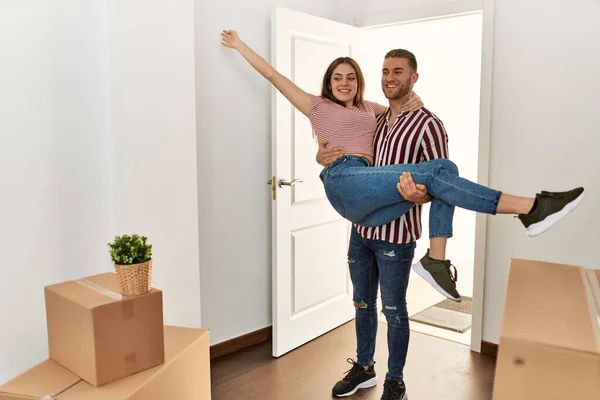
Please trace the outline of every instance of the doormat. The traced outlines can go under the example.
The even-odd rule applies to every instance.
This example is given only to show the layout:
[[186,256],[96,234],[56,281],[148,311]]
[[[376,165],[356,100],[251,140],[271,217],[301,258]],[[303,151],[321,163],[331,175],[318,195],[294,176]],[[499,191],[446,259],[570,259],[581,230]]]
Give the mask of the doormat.
[[449,299],[446,299],[435,305],[435,307],[438,307],[470,314],[472,313],[472,298],[464,296],[461,296],[462,302],[459,303]]
[[412,316],[409,320],[416,322],[452,331],[460,333],[464,333],[471,328],[472,320],[471,314],[472,310],[472,298],[466,297],[462,297],[462,302],[458,303],[451,300],[447,299]]

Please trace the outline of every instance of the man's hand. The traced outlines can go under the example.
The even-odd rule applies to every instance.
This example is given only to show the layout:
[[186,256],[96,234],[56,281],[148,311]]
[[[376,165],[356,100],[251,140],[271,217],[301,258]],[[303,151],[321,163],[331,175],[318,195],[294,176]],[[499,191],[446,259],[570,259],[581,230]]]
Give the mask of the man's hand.
[[402,107],[400,111],[403,112],[413,112],[418,110],[423,107],[423,103],[421,99],[416,93],[412,92],[406,102]]
[[397,189],[401,196],[406,200],[416,204],[423,204],[431,201],[431,197],[427,193],[427,189],[425,185],[420,184],[416,185],[409,172],[404,172],[400,177],[399,182],[397,185]]
[[325,148],[329,141],[324,140],[319,142],[319,148],[318,152],[316,156],[316,161],[321,165],[325,167],[326,166],[332,163],[344,155],[343,151],[340,147],[332,148]]

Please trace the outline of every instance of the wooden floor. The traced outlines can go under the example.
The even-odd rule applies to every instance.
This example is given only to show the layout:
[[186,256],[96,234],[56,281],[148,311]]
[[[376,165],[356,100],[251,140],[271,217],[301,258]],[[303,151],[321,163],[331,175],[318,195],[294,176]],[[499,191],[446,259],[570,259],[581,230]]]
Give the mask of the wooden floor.
[[[339,328],[277,359],[271,357],[271,343],[266,343],[214,360],[212,367],[212,400],[311,400],[332,399],[331,388],[351,366],[345,359],[355,357],[355,344],[354,321]],[[412,332],[405,377],[409,400],[490,400],[494,373],[494,359],[471,352],[467,346],[418,333]],[[383,389],[383,381],[386,370],[387,349],[386,342],[386,325],[380,322],[376,354],[376,368],[380,381],[376,387],[360,391],[350,399],[379,400]]]

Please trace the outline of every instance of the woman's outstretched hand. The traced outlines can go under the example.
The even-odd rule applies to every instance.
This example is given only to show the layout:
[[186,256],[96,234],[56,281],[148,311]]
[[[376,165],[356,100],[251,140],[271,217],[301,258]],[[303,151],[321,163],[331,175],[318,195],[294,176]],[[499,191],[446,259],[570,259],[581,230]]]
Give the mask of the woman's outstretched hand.
[[236,31],[232,30],[223,30],[221,33],[221,43],[223,46],[235,49],[239,49],[240,45],[243,43],[239,37],[238,33]]

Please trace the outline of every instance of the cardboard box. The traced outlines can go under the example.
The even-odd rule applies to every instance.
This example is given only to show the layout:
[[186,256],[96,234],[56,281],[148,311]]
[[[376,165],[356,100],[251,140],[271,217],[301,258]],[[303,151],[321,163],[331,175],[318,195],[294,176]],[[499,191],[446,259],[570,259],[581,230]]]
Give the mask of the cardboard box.
[[527,260],[512,259],[510,269],[494,386],[493,400],[545,400],[557,399],[600,400],[600,286],[600,271],[587,270],[581,267]]
[[50,358],[94,386],[101,386],[158,365],[164,362],[164,337],[162,291],[154,289],[145,295],[127,297],[119,294],[120,290],[117,276],[111,272],[86,278],[81,280],[62,283],[46,287],[45,291],[49,349]]
[[47,360],[0,387],[0,400],[23,400],[27,399],[46,400],[205,400],[211,400],[210,383],[209,333],[207,330],[166,326],[164,330],[166,359],[164,364],[98,388],[92,386],[52,360]]

